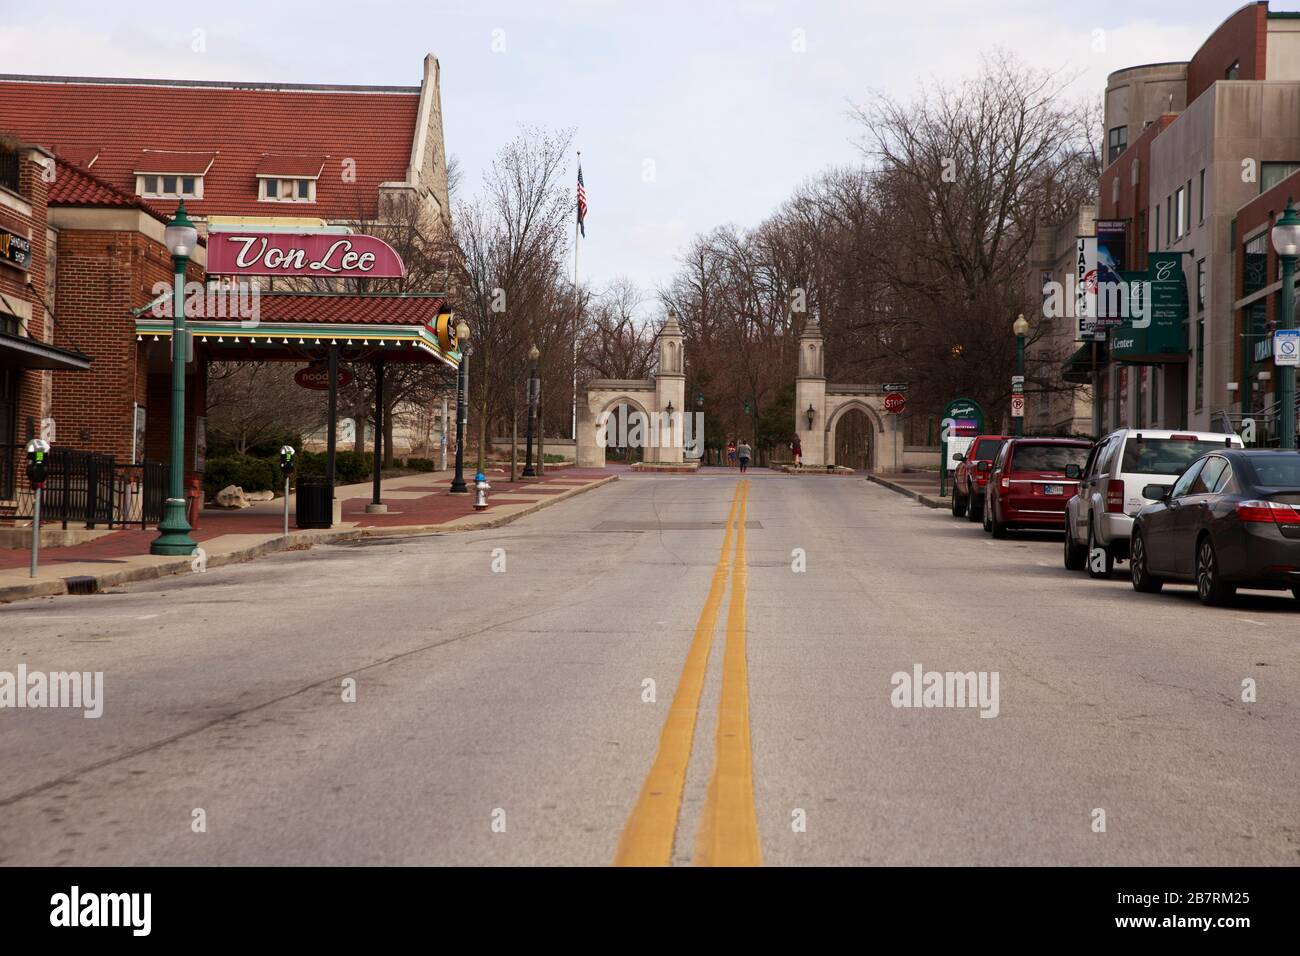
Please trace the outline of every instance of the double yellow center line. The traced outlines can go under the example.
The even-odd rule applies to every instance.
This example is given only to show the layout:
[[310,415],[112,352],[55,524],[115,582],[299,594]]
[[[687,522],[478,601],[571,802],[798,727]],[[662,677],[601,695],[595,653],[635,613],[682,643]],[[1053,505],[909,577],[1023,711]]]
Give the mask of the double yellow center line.
[[746,651],[747,564],[745,550],[745,519],[749,482],[741,479],[732,500],[721,551],[661,735],[658,750],[640,794],[621,835],[614,863],[620,866],[665,866],[670,864],[696,722],[712,644],[723,597],[730,575],[731,593],[727,617],[721,696],[718,714],[715,761],[695,841],[693,862],[697,865],[728,866],[756,866],[762,864],[753,794]]

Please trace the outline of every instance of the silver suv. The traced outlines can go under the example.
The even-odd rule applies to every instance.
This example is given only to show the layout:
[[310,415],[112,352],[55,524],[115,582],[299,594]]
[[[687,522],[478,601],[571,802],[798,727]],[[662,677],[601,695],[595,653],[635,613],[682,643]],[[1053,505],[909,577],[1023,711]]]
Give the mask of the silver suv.
[[1244,447],[1236,434],[1145,429],[1120,429],[1104,437],[1094,446],[1083,468],[1067,476],[1080,479],[1076,495],[1067,502],[1063,561],[1068,570],[1087,570],[1091,577],[1104,578],[1111,574],[1115,560],[1127,560],[1134,515],[1153,500],[1143,496],[1143,488],[1152,484],[1171,484],[1198,456],[1215,449]]

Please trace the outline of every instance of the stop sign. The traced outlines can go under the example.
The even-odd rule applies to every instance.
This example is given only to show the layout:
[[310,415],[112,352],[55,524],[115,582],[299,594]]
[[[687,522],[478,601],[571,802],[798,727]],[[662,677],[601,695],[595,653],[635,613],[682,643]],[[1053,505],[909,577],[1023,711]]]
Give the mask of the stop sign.
[[896,392],[892,392],[884,396],[884,406],[886,411],[895,414],[900,413],[904,408],[907,400],[903,394]]

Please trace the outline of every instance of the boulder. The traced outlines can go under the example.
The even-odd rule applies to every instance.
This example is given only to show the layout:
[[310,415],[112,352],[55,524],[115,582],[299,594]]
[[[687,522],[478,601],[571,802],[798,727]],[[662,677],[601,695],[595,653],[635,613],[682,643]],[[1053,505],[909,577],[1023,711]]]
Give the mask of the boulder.
[[267,490],[265,491],[246,492],[245,496],[249,502],[254,502],[271,501],[275,499],[275,492]]
[[217,506],[225,508],[237,509],[248,508],[251,504],[241,487],[230,485],[217,493],[215,500]]

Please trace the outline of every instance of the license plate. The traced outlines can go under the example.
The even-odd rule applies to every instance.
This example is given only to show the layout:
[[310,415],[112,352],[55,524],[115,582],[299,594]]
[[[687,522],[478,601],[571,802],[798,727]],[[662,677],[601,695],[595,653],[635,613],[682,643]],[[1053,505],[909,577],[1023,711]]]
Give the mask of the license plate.
[[1064,490],[1062,485],[1058,484],[1047,484],[1043,486],[1045,495],[1062,495]]

